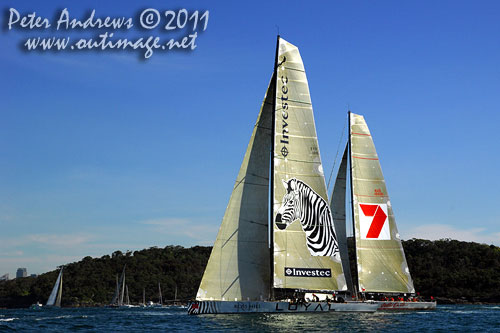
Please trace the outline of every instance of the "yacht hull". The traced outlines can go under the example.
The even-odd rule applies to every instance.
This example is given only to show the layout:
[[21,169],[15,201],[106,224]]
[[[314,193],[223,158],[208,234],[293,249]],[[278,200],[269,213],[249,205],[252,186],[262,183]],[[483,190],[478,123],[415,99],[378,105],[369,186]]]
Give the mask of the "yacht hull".
[[284,301],[196,301],[188,305],[188,315],[214,314],[249,313],[288,313],[321,312],[375,312],[379,306],[374,302],[355,302],[355,301],[343,303],[314,302],[302,303],[295,303]]

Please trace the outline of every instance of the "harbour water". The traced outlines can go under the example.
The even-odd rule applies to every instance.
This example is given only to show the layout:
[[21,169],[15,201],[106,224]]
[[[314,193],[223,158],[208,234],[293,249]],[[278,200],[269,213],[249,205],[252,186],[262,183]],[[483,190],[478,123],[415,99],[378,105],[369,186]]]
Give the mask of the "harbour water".
[[294,314],[264,314],[187,316],[186,309],[176,308],[131,308],[127,309],[99,308],[72,308],[31,310],[27,309],[0,309],[0,332],[30,331],[43,332],[81,331],[86,332],[128,332],[147,331],[151,332],[190,331],[240,331],[244,332],[283,331],[344,331],[363,332],[376,331],[421,332],[425,331],[434,332],[500,332],[500,306],[492,305],[439,305],[435,311],[404,312],[391,313],[381,312],[369,314],[342,313]]

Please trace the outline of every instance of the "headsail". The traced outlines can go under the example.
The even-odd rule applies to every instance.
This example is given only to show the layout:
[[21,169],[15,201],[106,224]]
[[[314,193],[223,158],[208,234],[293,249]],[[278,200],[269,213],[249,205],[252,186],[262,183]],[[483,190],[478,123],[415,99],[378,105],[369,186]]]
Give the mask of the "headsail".
[[354,292],[349,259],[347,242],[346,223],[346,199],[347,177],[348,146],[346,146],[337,175],[331,199],[330,206],[332,211],[333,219],[337,236],[344,274],[348,290]]
[[269,300],[270,271],[268,239],[269,198],[269,177],[272,123],[272,109],[276,79],[274,75],[271,80],[238,175],[220,228],[199,288],[196,300]]
[[275,110],[274,157],[273,211],[274,263],[274,288],[313,290],[344,290],[346,286],[341,263],[336,234],[327,197],[325,181],[320,156],[308,84],[302,60],[297,47],[280,38],[278,51]]
[[350,113],[350,155],[352,178],[352,199],[354,214],[354,221],[359,290],[371,292],[390,292],[411,293],[415,292],[401,243],[382,171],[371,135],[363,116]]
[[62,280],[63,268],[61,268],[57,279],[54,285],[51,293],[46,304],[48,306],[55,306],[60,307],[62,294]]

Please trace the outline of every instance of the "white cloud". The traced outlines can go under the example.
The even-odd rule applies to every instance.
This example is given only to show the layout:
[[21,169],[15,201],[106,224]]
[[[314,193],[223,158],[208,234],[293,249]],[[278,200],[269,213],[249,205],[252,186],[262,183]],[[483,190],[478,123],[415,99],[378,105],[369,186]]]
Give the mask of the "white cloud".
[[469,241],[481,243],[500,245],[500,232],[494,232],[488,231],[484,228],[460,229],[452,225],[440,224],[430,224],[426,225],[423,225],[410,229],[405,232],[406,238],[416,238],[432,240],[437,240],[447,238],[465,241]]
[[30,242],[48,245],[65,247],[81,245],[89,242],[93,237],[88,234],[34,234],[26,236]]
[[152,225],[166,227],[177,227],[182,225],[186,225],[190,223],[191,222],[187,219],[175,218],[161,218],[157,219],[153,219],[142,221],[141,220],[140,224]]
[[23,251],[19,250],[15,250],[13,251],[4,251],[0,252],[0,257],[18,257],[23,255],[24,253]]
[[49,248],[68,247],[72,247],[88,243],[96,237],[90,234],[79,233],[77,234],[30,234],[18,237],[0,238],[0,249],[10,249],[30,245],[42,245]]
[[173,218],[160,218],[158,219],[153,219],[139,222],[141,223],[139,224],[150,225],[154,231],[170,235],[174,235],[183,236],[195,241],[199,244],[208,245],[212,245],[215,239],[217,228],[205,224],[201,224],[189,219]]

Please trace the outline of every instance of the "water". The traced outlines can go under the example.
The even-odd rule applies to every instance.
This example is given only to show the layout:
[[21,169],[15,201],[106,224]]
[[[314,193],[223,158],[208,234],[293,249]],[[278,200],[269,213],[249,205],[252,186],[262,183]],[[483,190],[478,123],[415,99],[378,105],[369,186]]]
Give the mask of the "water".
[[452,305],[448,306],[438,306],[435,311],[404,312],[393,313],[383,312],[368,314],[315,313],[307,314],[255,314],[188,316],[185,309],[156,308],[137,308],[123,309],[101,308],[71,308],[31,310],[27,309],[7,310],[0,310],[0,332],[22,331],[53,332],[70,331],[94,332],[183,331],[220,331],[225,330],[251,332],[274,331],[278,332],[301,331],[349,331],[366,332],[375,331],[422,332],[426,331],[435,332],[465,331],[470,332],[500,332],[500,306],[486,305]]

